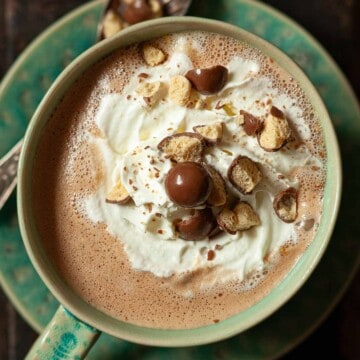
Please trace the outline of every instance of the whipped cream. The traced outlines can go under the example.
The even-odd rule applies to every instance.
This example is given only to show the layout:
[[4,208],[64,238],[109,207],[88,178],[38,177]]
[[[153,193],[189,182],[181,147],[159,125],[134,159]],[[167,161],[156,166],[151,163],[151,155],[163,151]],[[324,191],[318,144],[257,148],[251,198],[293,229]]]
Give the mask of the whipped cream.
[[[243,279],[251,272],[264,269],[264,255],[277,251],[281,245],[290,240],[296,241],[294,225],[283,222],[275,216],[272,205],[275,193],[289,186],[298,187],[297,181],[291,175],[296,167],[321,165],[320,161],[310,154],[305,144],[293,149],[290,145],[278,152],[266,152],[258,144],[256,138],[247,136],[242,127],[238,125],[236,115],[228,114],[224,109],[214,106],[219,102],[230,104],[235,108],[247,111],[256,116],[263,116],[270,110],[259,103],[272,104],[283,110],[301,138],[306,139],[311,135],[296,99],[278,92],[269,77],[259,76],[260,65],[256,62],[235,57],[226,65],[229,71],[229,80],[220,93],[207,99],[210,110],[189,108],[175,104],[166,96],[153,106],[148,106],[142,97],[137,94],[138,74],[147,73],[149,82],[161,81],[166,86],[172,76],[184,73],[193,68],[190,58],[180,50],[172,54],[164,64],[154,67],[140,67],[121,93],[105,95],[101,100],[95,121],[103,136],[89,135],[92,143],[102,155],[105,179],[99,186],[96,192],[84,199],[81,207],[89,219],[96,223],[104,223],[111,234],[123,242],[124,248],[133,267],[163,277],[207,267],[217,267],[222,281],[232,278]],[[233,235],[223,232],[212,240],[188,241],[177,238],[172,221],[188,214],[188,210],[178,207],[170,201],[165,191],[164,179],[172,164],[156,146],[165,137],[178,132],[192,131],[194,126],[215,123],[220,121],[224,123],[224,134],[220,145],[207,148],[204,159],[221,173],[225,179],[227,171],[233,159],[239,155],[245,155],[260,164],[263,178],[251,195],[241,195],[228,183],[229,189],[240,198],[250,204],[260,217],[261,225]],[[105,200],[108,191],[119,179],[133,200],[133,204],[121,205],[107,204]],[[207,251],[216,247],[221,248],[211,262],[207,258]]]

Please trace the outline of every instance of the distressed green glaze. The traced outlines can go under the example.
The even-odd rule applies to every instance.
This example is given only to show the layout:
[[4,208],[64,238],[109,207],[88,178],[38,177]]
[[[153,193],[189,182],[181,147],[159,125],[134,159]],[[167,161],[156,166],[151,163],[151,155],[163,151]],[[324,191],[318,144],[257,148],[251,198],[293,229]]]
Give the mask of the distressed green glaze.
[[[357,223],[350,209],[343,208],[332,240],[325,256],[310,279],[294,298],[281,309],[265,321],[242,334],[216,344],[198,347],[168,349],[140,346],[103,335],[89,354],[87,358],[169,359],[181,359],[186,358],[207,359],[224,358],[263,359],[277,356],[292,347],[322,319],[332,307],[345,287],[358,262],[359,244],[351,235],[351,230],[346,224],[350,222]],[[344,78],[334,63],[317,43],[305,32],[290,20],[258,2],[239,0],[229,0],[206,2],[200,0],[194,2],[190,14],[224,20],[242,27],[272,42],[292,57],[304,70],[320,92],[332,117],[347,162],[343,165],[345,172],[356,166],[360,152],[360,115],[356,99]],[[30,118],[49,85],[69,61],[94,43],[96,26],[101,10],[101,2],[95,2],[70,15],[44,33],[24,52],[3,81],[0,88],[0,154],[4,154],[23,134]],[[41,281],[30,263],[22,243],[17,223],[15,200],[13,195],[0,214],[0,279],[4,289],[19,311],[36,330],[42,330],[55,313],[58,304]],[[359,175],[354,174],[347,183],[354,186],[359,183]],[[328,278],[329,269],[335,269]],[[345,204],[348,197],[345,192]]]
[[51,320],[37,340],[27,355],[25,360],[33,360],[37,359],[42,360],[54,359],[58,360],[65,359],[74,359],[79,360],[85,357],[91,346],[96,340],[100,334],[99,331],[85,324],[80,322],[70,313],[64,307],[60,306]]

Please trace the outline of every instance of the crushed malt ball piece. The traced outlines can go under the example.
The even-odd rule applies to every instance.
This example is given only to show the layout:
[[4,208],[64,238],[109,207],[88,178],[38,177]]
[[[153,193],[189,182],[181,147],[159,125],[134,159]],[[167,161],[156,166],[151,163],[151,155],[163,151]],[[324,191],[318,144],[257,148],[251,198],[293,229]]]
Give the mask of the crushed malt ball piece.
[[244,231],[256,226],[260,225],[260,219],[258,215],[248,203],[241,200],[232,210],[225,208],[220,211],[217,217],[217,221],[220,227],[225,231],[231,234],[234,234],[238,231]]
[[278,193],[274,198],[273,205],[275,212],[280,219],[288,224],[296,220],[297,214],[297,190],[293,188],[289,188],[285,190]]
[[177,162],[181,162],[188,161],[197,162],[201,161],[202,155],[205,145],[205,140],[197,133],[186,132],[171,135],[163,139],[158,145],[158,149],[166,154],[168,157]]
[[136,92],[140,95],[145,97],[149,97],[153,96],[159,91],[161,86],[161,82],[157,81],[155,82],[145,82],[140,84],[136,90]]
[[229,102],[224,102],[220,101],[216,104],[215,109],[223,109],[227,116],[235,116],[236,114],[236,110],[231,101]]
[[236,124],[239,125],[243,125],[244,123],[244,116],[239,113],[236,117],[235,120]]
[[169,98],[176,104],[184,106],[189,102],[192,88],[191,89],[191,84],[188,79],[187,80],[184,76],[178,75],[177,75],[170,78],[169,85]]
[[114,11],[110,9],[106,13],[103,20],[102,25],[102,29],[101,34],[103,39],[106,39],[113,36],[125,27],[124,23],[121,19]]
[[207,95],[217,93],[224,87],[227,81],[228,75],[228,70],[225,66],[217,65],[208,68],[200,69],[193,69],[188,71],[185,76],[192,84],[195,89],[201,93]]
[[221,122],[217,122],[210,125],[199,125],[194,127],[193,130],[202,136],[203,136],[206,141],[211,144],[217,144],[221,141],[223,133],[223,123]]
[[236,114],[233,104],[230,102],[223,104],[223,109],[228,116],[235,116]]
[[233,211],[236,215],[237,217],[238,231],[241,231],[249,229],[254,226],[257,226],[261,224],[260,219],[258,215],[253,209],[247,202],[241,201],[234,207]]
[[289,126],[288,122],[283,112],[274,106],[273,105],[270,111],[264,122],[261,130],[258,135],[258,141],[260,146],[266,151],[274,151],[278,150],[286,144],[289,139],[291,135],[291,130]]
[[225,181],[222,176],[216,169],[211,166],[206,164],[207,165],[204,165],[212,180],[213,185],[209,196],[207,200],[207,203],[209,206],[218,207],[225,205],[227,201],[227,192],[226,185]]
[[147,44],[143,46],[143,56],[146,63],[151,66],[155,66],[161,64],[165,61],[167,57],[165,53],[162,50],[151,45]]
[[126,189],[120,181],[119,180],[109,192],[106,197],[106,201],[107,203],[118,204],[123,204],[127,203],[130,199],[131,198]]
[[246,134],[250,136],[253,136],[257,134],[261,128],[261,120],[253,115],[243,110],[240,110],[240,116],[244,117],[242,122],[243,128]]
[[148,105],[152,105],[158,100],[158,96],[157,96],[160,92],[162,83],[158,81],[154,82],[146,82],[140,83],[140,84],[136,90],[137,94],[142,95],[145,101]]
[[218,214],[217,216],[217,220],[219,227],[225,231],[230,234],[236,234],[237,230],[237,218],[235,213],[231,210],[227,208],[223,208]]
[[228,170],[227,176],[230,181],[238,190],[244,194],[250,194],[262,178],[262,174],[257,164],[249,158],[245,156],[239,156],[233,160]]
[[230,101],[225,102],[221,100],[220,100],[216,103],[215,108],[216,110],[223,109],[225,113],[229,116],[233,116],[236,115],[235,108],[233,105],[234,104]]

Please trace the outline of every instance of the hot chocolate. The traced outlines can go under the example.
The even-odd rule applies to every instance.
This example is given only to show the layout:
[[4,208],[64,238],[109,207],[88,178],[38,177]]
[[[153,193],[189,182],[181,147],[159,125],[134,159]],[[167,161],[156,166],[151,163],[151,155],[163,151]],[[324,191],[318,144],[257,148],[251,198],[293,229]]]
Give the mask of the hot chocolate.
[[271,59],[248,45],[220,35],[201,32],[189,32],[170,35],[116,51],[87,70],[69,90],[54,112],[41,138],[34,166],[33,195],[37,226],[44,246],[58,272],[85,301],[116,318],[146,327],[167,328],[194,328],[223,320],[258,302],[285,277],[314,237],[321,215],[326,159],[321,128],[308,99],[295,81]]

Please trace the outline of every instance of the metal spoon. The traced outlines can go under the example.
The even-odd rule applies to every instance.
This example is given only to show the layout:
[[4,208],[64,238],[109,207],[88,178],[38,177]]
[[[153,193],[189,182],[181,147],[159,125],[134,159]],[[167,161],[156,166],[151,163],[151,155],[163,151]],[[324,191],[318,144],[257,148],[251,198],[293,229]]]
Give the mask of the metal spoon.
[[[104,10],[99,23],[97,41],[99,41],[105,38],[104,33],[104,25],[109,12],[112,11],[116,13],[122,23],[126,26],[131,25],[121,18],[121,12],[124,10],[123,5],[127,6],[131,3],[133,3],[134,7],[144,6],[144,3],[158,3],[161,11],[152,17],[166,16],[185,15],[191,3],[191,0],[112,0],[108,0],[104,8]],[[23,142],[23,138],[6,154],[0,160],[0,209],[1,209],[15,188],[17,181],[17,171],[19,158]],[[119,7],[122,7],[120,14],[118,11]]]

